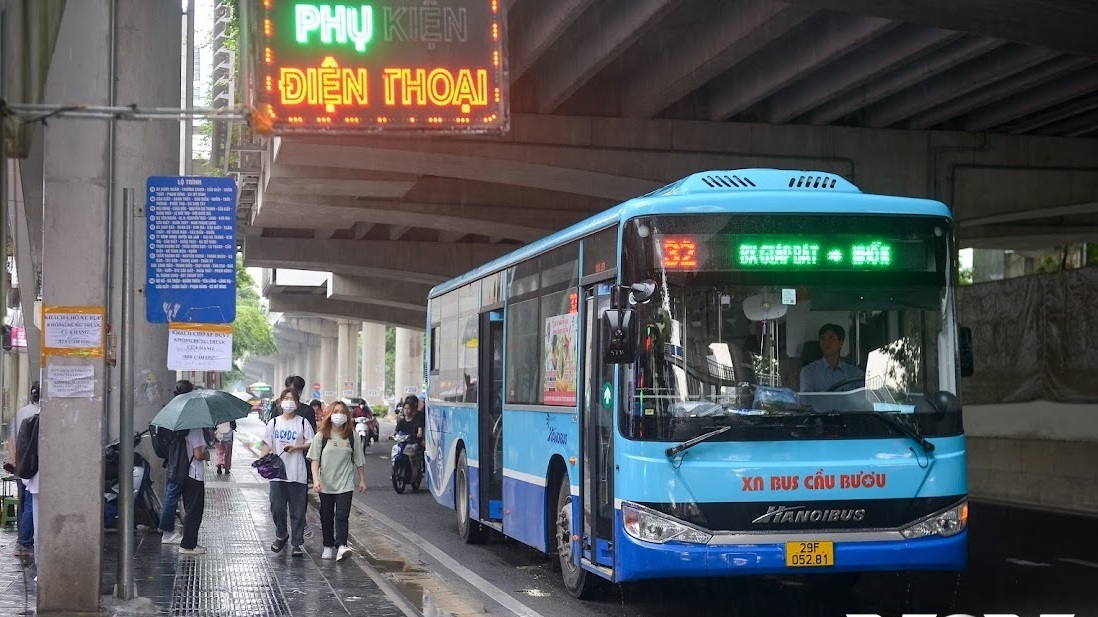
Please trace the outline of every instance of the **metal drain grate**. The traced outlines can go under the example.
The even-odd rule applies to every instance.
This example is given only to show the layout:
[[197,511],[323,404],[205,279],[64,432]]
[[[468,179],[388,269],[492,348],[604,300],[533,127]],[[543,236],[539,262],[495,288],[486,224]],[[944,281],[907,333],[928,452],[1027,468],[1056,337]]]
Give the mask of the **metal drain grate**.
[[273,617],[290,616],[289,611],[256,530],[241,489],[207,487],[203,523],[199,535],[199,544],[207,548],[207,554],[195,558],[180,557],[174,581],[169,614],[175,617]]

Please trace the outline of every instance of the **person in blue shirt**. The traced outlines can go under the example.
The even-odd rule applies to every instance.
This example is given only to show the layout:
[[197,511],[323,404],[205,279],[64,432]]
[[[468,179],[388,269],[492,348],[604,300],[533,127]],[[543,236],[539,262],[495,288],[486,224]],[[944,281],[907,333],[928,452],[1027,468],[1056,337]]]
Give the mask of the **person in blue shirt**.
[[818,334],[822,358],[808,364],[801,369],[800,376],[800,392],[819,392],[826,391],[835,384],[848,379],[864,378],[864,374],[861,369],[842,360],[840,356],[845,338],[845,329],[840,325],[828,323],[820,327]]

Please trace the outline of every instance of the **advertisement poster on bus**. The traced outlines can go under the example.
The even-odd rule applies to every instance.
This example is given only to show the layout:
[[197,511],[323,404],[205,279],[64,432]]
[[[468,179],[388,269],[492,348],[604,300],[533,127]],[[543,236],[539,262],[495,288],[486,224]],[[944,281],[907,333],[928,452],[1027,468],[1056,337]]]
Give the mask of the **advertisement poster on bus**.
[[546,318],[544,332],[544,366],[542,386],[544,404],[551,405],[574,406],[577,401],[577,376],[576,345],[578,329],[578,312]]

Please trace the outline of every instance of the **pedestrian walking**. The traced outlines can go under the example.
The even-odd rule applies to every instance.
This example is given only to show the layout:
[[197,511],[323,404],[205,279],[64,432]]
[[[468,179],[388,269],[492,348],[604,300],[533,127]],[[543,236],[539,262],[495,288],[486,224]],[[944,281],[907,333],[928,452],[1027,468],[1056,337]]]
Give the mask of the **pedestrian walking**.
[[217,467],[216,472],[218,475],[230,473],[232,462],[232,454],[235,432],[237,428],[235,420],[218,425],[216,432],[216,461]]
[[[293,388],[287,388],[280,394],[279,403],[282,413],[267,422],[261,455],[273,452],[281,458],[285,468],[286,479],[271,479],[270,484],[270,501],[271,511],[276,530],[276,537],[271,546],[271,551],[280,552],[288,541],[292,544],[291,555],[297,556],[303,553],[307,496],[307,467],[305,453],[309,450],[314,433],[310,424],[296,413],[300,402],[298,391]],[[287,511],[289,515],[289,530],[287,526]]]
[[[173,482],[166,478],[159,528],[162,533],[162,544],[179,544],[182,538],[182,534],[175,531],[175,526],[179,501],[183,491],[184,485]],[[178,380],[172,394],[176,396],[193,391],[194,385],[188,380]],[[167,467],[166,458],[162,466]]]
[[363,494],[367,488],[364,467],[363,443],[357,438],[350,422],[350,414],[347,405],[340,400],[330,404],[328,415],[321,421],[317,436],[313,440],[307,456],[311,462],[315,490],[319,495],[323,542],[322,559],[342,560],[351,555],[351,551],[347,545],[349,517],[356,477],[358,491]]
[[185,439],[186,447],[191,454],[188,474],[184,484],[182,495],[185,513],[179,551],[180,555],[200,555],[206,552],[205,547],[198,546],[198,533],[204,513],[204,490],[205,464],[210,458],[208,446],[203,429],[195,428],[188,431]]

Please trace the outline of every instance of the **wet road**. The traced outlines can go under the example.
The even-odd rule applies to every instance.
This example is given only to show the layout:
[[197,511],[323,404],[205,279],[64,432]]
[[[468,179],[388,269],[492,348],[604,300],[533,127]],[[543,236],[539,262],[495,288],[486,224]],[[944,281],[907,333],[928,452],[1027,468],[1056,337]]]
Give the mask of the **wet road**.
[[[388,442],[372,445],[367,467],[369,492],[355,498],[366,508],[360,521],[370,521],[372,531],[366,534],[386,555],[382,569],[418,572],[427,583],[397,584],[424,613],[439,616],[473,611],[481,614],[535,617],[598,616],[630,617],[799,615],[825,617],[862,613],[898,616],[905,613],[981,615],[991,613],[1031,616],[1054,613],[1098,617],[1098,544],[1093,539],[1097,520],[976,504],[971,507],[969,565],[963,573],[867,574],[851,592],[837,592],[829,589],[827,580],[792,578],[727,579],[703,582],[684,580],[661,581],[615,587],[604,602],[576,601],[567,594],[547,557],[516,542],[495,535],[485,546],[465,546],[458,537],[454,512],[437,504],[426,490],[397,495],[388,482]],[[383,424],[382,436],[392,431]]]

